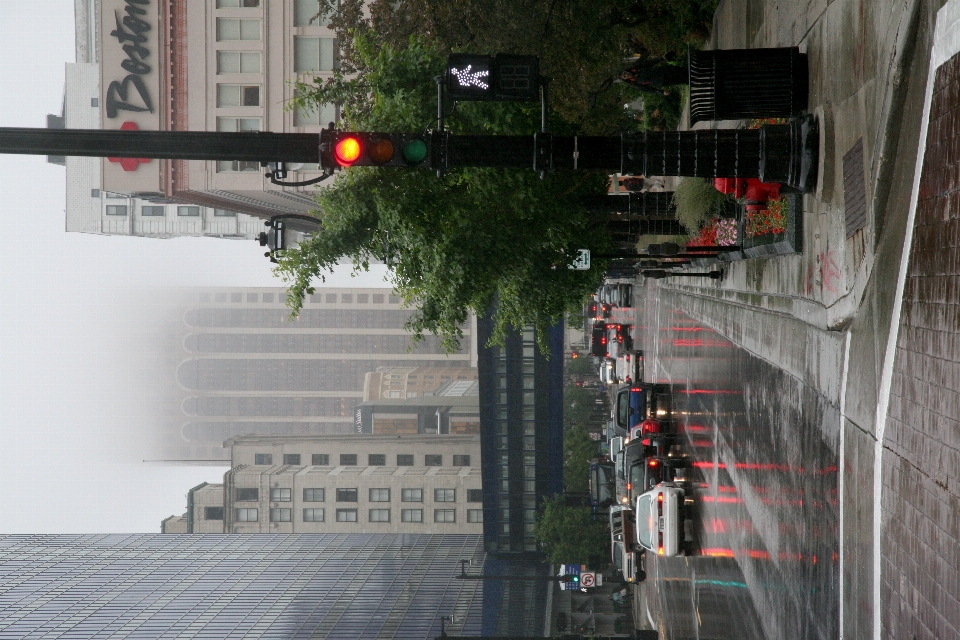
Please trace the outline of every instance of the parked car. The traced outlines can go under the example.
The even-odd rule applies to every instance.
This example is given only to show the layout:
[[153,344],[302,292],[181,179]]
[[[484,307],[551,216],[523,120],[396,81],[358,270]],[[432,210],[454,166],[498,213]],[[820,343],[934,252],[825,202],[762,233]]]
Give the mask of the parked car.
[[685,516],[684,510],[685,492],[679,485],[671,482],[662,482],[651,489],[637,496],[634,503],[636,542],[643,548],[659,555],[668,557],[679,555],[682,551],[685,534],[683,520]]
[[636,350],[626,350],[618,355],[616,362],[616,376],[619,381],[626,384],[639,383],[643,382],[644,365],[643,352]]

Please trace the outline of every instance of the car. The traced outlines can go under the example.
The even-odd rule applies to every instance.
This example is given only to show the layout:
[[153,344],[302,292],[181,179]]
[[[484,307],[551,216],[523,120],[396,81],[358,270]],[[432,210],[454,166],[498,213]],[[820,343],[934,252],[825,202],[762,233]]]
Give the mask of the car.
[[607,330],[606,334],[607,340],[607,355],[615,359],[626,350],[631,350],[633,345],[632,325],[614,324],[606,324]]
[[664,481],[673,481],[676,476],[676,470],[685,464],[685,460],[678,458],[671,458],[664,455],[662,449],[646,443],[642,440],[636,440],[625,444],[622,454],[621,468],[623,472],[618,475],[616,488],[618,502],[625,505],[630,505],[637,495]]
[[617,379],[621,382],[626,384],[639,383],[643,381],[644,367],[643,352],[636,350],[626,350],[618,355],[615,366]]
[[[638,547],[635,541],[634,520],[634,515],[631,508],[620,505],[616,505],[610,508],[609,514],[611,538],[611,561],[627,582],[642,582],[646,577],[645,572],[638,571],[637,566],[638,555],[636,551]],[[645,552],[641,547],[641,554]]]
[[600,322],[593,325],[591,340],[591,353],[594,357],[601,358],[607,357],[607,344],[608,340],[607,333],[607,324]]
[[599,371],[599,376],[602,383],[606,385],[612,385],[617,383],[618,381],[616,374],[616,362],[613,358],[607,357],[600,362]]
[[634,504],[636,541],[638,545],[660,556],[669,557],[676,556],[683,552],[684,534],[684,512],[685,492],[681,486],[672,482],[662,482],[636,497]]
[[608,460],[594,459],[590,462],[589,481],[589,491],[592,511],[595,517],[610,508],[615,502],[615,475],[614,463]]
[[666,385],[635,382],[627,387],[621,388],[617,393],[614,410],[614,419],[617,426],[628,431],[649,417],[665,417],[667,413],[667,407],[669,403],[669,387]]

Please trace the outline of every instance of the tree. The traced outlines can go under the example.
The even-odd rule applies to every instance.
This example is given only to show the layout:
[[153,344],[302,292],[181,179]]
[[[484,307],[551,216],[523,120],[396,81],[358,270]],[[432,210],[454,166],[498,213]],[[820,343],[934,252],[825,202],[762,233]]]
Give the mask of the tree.
[[570,359],[567,364],[566,373],[570,375],[585,376],[597,375],[597,371],[590,357],[581,354],[576,358]]
[[[605,189],[605,175],[550,174],[543,180],[532,170],[470,168],[448,171],[440,179],[430,170],[369,167],[346,168],[332,186],[317,193],[322,229],[312,238],[281,256],[276,272],[288,283],[288,303],[296,314],[317,281],[346,255],[362,270],[375,260],[391,265],[395,290],[415,309],[406,326],[418,341],[427,331],[440,335],[447,349],[457,349],[470,310],[481,315],[495,308],[493,342],[500,343],[508,330],[532,323],[544,351],[546,329],[576,308],[601,282],[604,268],[578,272],[567,267],[581,247],[602,252],[609,244],[601,219],[592,219],[578,203],[579,195]],[[420,131],[430,126],[436,114],[435,77],[446,64],[437,49],[424,39],[412,36],[406,47],[378,46],[373,38],[358,33],[351,44],[364,71],[348,78],[341,70],[325,83],[298,83],[295,104],[308,109],[327,102],[341,104],[345,129],[364,131]],[[470,103],[460,105],[449,127],[457,133],[529,133],[536,130],[537,106],[514,103]]]
[[342,63],[347,70],[362,71],[363,64],[353,44],[355,34],[371,27],[377,44],[402,48],[412,35],[424,36],[444,52],[503,53],[538,55],[542,73],[551,78],[551,101],[556,116],[583,134],[610,135],[639,124],[622,106],[637,96],[635,88],[615,82],[626,57],[641,53],[682,55],[688,43],[699,44],[707,38],[718,0],[373,0],[369,6],[369,19],[362,11],[364,0],[322,0],[343,49]]
[[594,410],[595,402],[599,396],[596,389],[580,387],[573,385],[566,385],[564,389],[564,423],[567,428],[578,426],[582,427],[587,425]]
[[584,493],[588,491],[590,461],[597,456],[597,443],[591,439],[588,432],[582,427],[576,426],[565,430],[563,443],[564,453],[563,469],[564,491],[568,493]]
[[585,564],[591,567],[599,568],[608,565],[610,542],[609,527],[603,521],[593,522],[590,507],[565,506],[562,496],[556,496],[544,502],[544,509],[534,529],[534,535],[541,544],[549,562],[556,564]]

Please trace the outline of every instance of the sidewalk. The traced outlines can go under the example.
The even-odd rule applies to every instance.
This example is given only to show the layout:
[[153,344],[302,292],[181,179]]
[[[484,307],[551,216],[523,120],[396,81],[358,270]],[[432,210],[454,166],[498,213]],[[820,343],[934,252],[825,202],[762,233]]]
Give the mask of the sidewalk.
[[[906,0],[721,0],[709,48],[798,46],[809,55],[811,112],[817,113],[821,128],[821,170],[816,194],[804,197],[804,254],[728,264],[723,282],[702,280],[660,281],[659,286],[681,293],[684,312],[819,391],[839,407],[843,422],[840,440],[841,481],[840,627],[844,638],[960,638],[958,586],[960,435],[960,307],[960,235],[959,172],[937,171],[960,160],[960,119],[941,111],[960,102],[960,62],[937,73],[939,107],[929,133],[931,141],[948,140],[927,157],[910,263],[903,259],[914,228],[914,178],[926,120],[924,108],[930,70],[960,50],[960,2],[952,1],[942,16],[933,66],[930,55],[940,1]],[[866,211],[848,211],[844,193],[863,189]],[[741,123],[726,122],[698,124],[728,128]],[[862,228],[849,227],[859,214],[864,221]]]

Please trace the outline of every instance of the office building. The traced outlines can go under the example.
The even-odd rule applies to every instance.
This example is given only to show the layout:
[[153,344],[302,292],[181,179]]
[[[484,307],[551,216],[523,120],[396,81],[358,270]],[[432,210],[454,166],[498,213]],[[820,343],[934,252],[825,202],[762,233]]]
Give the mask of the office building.
[[231,469],[225,474],[223,484],[201,484],[187,492],[187,512],[182,519],[171,517],[162,522],[161,531],[171,533],[482,533],[482,502],[479,436],[422,435],[392,436],[350,434],[346,436],[244,436],[230,439],[223,445],[231,450]]
[[[182,236],[208,236],[233,239],[254,239],[263,229],[262,212],[240,213],[235,205],[224,203],[200,203],[152,190],[145,192],[127,186],[121,181],[105,186],[102,181],[102,163],[110,161],[97,158],[50,156],[47,161],[66,166],[66,196],[65,229],[70,232],[167,238]],[[115,29],[114,9],[110,2],[95,0],[77,0],[75,4],[76,28],[76,63],[66,63],[63,105],[60,115],[48,115],[47,123],[48,128],[100,129],[104,119],[100,60],[101,44],[100,30],[103,25],[100,12],[108,9],[108,27]],[[151,2],[144,6],[157,12],[159,3]],[[132,174],[142,170],[137,162]],[[114,47],[118,46],[115,38],[111,38]]]
[[498,583],[457,579],[461,559],[472,560],[471,571],[533,575],[546,569],[486,560],[480,535],[353,534],[193,535],[10,535],[0,537],[0,637],[20,640],[51,637],[74,638],[138,637],[143,638],[366,638],[431,639],[441,634],[441,616],[455,618],[445,626],[450,635],[543,635],[545,590],[542,583]]
[[[548,359],[536,345],[534,331],[529,328],[508,334],[504,347],[482,347],[479,352],[478,365],[480,389],[482,472],[484,499],[484,537],[487,552],[500,556],[520,556],[540,553],[533,532],[537,514],[546,498],[562,492],[563,444],[563,325],[559,324],[549,329],[548,342],[552,357]],[[487,345],[493,329],[492,319],[489,315],[477,321],[477,338],[480,345]]]
[[[475,320],[464,328],[463,351],[447,355],[439,339],[429,335],[414,348],[404,325],[411,313],[389,289],[318,288],[307,300],[298,318],[292,322],[283,291],[277,288],[230,288],[175,291],[163,344],[170,383],[157,412],[169,418],[163,430],[162,459],[227,461],[230,452],[221,446],[226,439],[243,435],[295,435],[346,434],[364,431],[356,418],[356,406],[362,404],[366,374],[382,367],[415,369],[423,366],[442,378],[448,370],[451,383],[461,382],[462,370],[476,366]],[[453,395],[429,410],[433,425],[437,425],[437,410],[465,400]],[[450,423],[448,410],[441,421],[445,430]],[[423,401],[443,396],[424,396],[416,399]],[[476,406],[477,396],[465,398]]]

